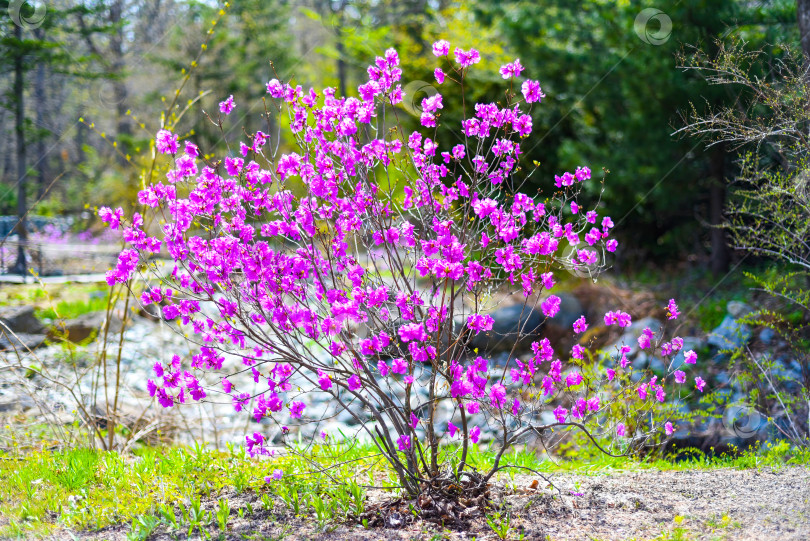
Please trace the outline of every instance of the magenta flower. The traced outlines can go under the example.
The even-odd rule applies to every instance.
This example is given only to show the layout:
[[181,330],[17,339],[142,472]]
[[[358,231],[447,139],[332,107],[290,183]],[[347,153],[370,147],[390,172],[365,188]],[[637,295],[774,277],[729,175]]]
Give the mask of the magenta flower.
[[686,379],[686,375],[685,372],[679,370],[675,370],[677,371],[674,371],[674,375],[676,382],[680,384],[684,383]]
[[503,79],[508,79],[514,77],[518,77],[524,69],[518,58],[514,62],[506,64],[501,67],[499,71]]
[[432,47],[433,53],[436,57],[447,56],[449,53],[450,47],[450,43],[445,40],[439,40],[434,42]]
[[617,436],[621,437],[625,437],[627,432],[624,423],[619,423],[616,428],[616,432]]
[[454,53],[456,60],[461,66],[463,69],[479,62],[480,62],[480,56],[479,52],[475,49],[471,49],[467,51],[457,47],[454,51]]
[[169,131],[164,129],[157,132],[156,139],[156,147],[159,152],[164,154],[168,153],[173,155],[177,153],[178,147],[178,137]]
[[408,371],[408,361],[403,358],[397,358],[392,361],[391,368],[391,372],[398,374],[406,374]]
[[434,76],[438,84],[442,84],[445,80],[445,74],[441,68],[436,68],[434,71]]
[[560,308],[561,299],[554,295],[552,295],[547,298],[541,303],[541,308],[544,314],[548,317],[553,317],[559,312]]
[[654,334],[652,330],[648,327],[643,330],[641,335],[637,339],[639,347],[642,349],[646,349],[651,347]]
[[699,376],[695,378],[695,385],[698,391],[703,392],[706,382]]
[[586,331],[588,327],[585,316],[583,315],[578,318],[573,324],[573,328],[576,333],[582,333]]
[[226,115],[230,114],[234,108],[234,99],[232,94],[226,100],[219,103],[220,112]]
[[356,391],[362,388],[362,384],[359,376],[355,374],[350,377],[347,382],[350,391]]
[[332,387],[332,382],[330,376],[318,369],[318,383],[322,390],[327,391]]
[[542,92],[539,82],[534,80],[526,80],[522,85],[521,89],[525,99],[527,103],[532,103],[539,102],[546,96]]
[[422,323],[411,323],[403,325],[399,329],[399,335],[403,342],[408,342],[412,340],[421,341],[425,341],[428,337],[425,331]]
[[506,390],[504,386],[500,384],[494,384],[490,389],[489,395],[492,407],[496,408],[500,408],[504,405],[506,397]]
[[671,422],[666,422],[665,425],[665,431],[667,436],[669,436],[673,434],[674,430],[674,428]]
[[552,411],[558,423],[564,423],[568,414],[568,410],[562,406],[558,406]]
[[515,398],[512,405],[512,414],[513,416],[517,416],[519,412],[520,408],[520,404],[519,399]]
[[293,401],[289,407],[291,417],[296,418],[301,418],[303,411],[306,407],[304,403],[300,401]]
[[608,381],[612,381],[614,379],[616,372],[614,369],[607,368],[606,370],[606,374]]
[[404,435],[399,436],[397,440],[398,449],[403,452],[406,452],[411,449],[411,436],[402,434]]
[[420,421],[418,417],[413,413],[411,413],[410,416],[410,423],[411,427],[415,429]]
[[684,362],[687,364],[695,364],[697,360],[697,353],[692,350],[690,350],[684,353]]
[[566,385],[569,387],[573,387],[579,385],[583,380],[583,375],[579,372],[575,371],[570,373],[566,377]]
[[474,443],[478,443],[479,441],[481,429],[477,426],[473,426],[469,433],[470,440]]
[[467,325],[471,330],[477,332],[488,331],[493,328],[494,320],[490,314],[471,314],[467,320]]
[[668,320],[672,320],[676,319],[680,314],[678,307],[674,299],[670,299],[666,307]]
[[460,429],[451,422],[448,422],[448,431],[450,435],[451,438],[455,437],[456,432]]

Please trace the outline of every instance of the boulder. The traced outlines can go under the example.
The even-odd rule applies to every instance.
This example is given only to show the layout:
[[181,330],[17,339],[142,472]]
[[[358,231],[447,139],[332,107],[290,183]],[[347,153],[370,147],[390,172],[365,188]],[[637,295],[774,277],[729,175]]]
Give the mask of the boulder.
[[743,302],[739,301],[729,301],[727,304],[727,311],[733,318],[738,319],[752,312],[754,310],[750,306]]
[[505,351],[511,351],[517,342],[516,351],[527,351],[533,341],[549,334],[554,336],[571,330],[574,322],[585,312],[576,297],[569,293],[563,292],[556,294],[561,300],[559,312],[552,318],[547,318],[539,308],[533,308],[527,305],[517,304],[498,309],[490,314],[493,318],[494,322],[492,330],[478,334],[471,339],[468,347],[489,353],[495,353]]
[[[97,335],[102,332],[104,323],[106,318],[106,311],[101,311],[87,313],[73,319],[64,321],[64,331],[68,340],[75,342],[79,342],[86,339],[95,333]],[[109,329],[109,333],[116,333],[120,332],[122,325],[122,321],[118,318],[113,316],[110,322]],[[60,332],[63,329],[59,327]]]
[[776,332],[772,329],[766,327],[761,330],[759,334],[759,339],[762,344],[766,346],[770,346],[777,336]]
[[517,347],[522,350],[530,347],[531,342],[537,339],[544,322],[545,317],[541,311],[521,304],[517,304],[499,309],[490,314],[494,320],[493,328],[489,331],[479,333],[470,340],[469,347],[491,353],[511,350],[518,341]]
[[0,332],[0,351],[18,351],[22,353],[29,349],[34,349],[44,344],[46,338],[46,334],[35,334],[18,332],[12,335],[7,332],[4,334]]
[[42,323],[38,320],[34,314],[34,306],[5,306],[0,308],[0,321],[14,333],[41,334],[45,329]]
[[752,331],[749,326],[738,322],[732,315],[727,315],[719,326],[712,331],[708,337],[708,344],[720,350],[733,350],[742,347],[748,343],[752,335]]

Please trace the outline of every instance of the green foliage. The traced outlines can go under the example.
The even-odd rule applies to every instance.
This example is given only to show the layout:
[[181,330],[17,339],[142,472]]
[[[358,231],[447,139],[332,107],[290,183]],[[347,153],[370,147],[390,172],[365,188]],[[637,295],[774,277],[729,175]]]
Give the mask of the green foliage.
[[36,311],[36,316],[40,318],[45,318],[53,320],[60,319],[71,319],[87,313],[102,311],[106,309],[108,304],[108,292],[103,295],[90,297],[85,300],[63,300],[56,303],[55,306],[51,306]]
[[[63,527],[96,530],[115,524],[131,523],[130,539],[145,539],[159,527],[177,533],[210,536],[211,527],[225,533],[232,511],[227,496],[246,472],[249,477],[245,491],[252,494],[266,512],[272,511],[276,502],[296,515],[311,515],[324,530],[343,517],[357,516],[365,510],[365,483],[376,485],[375,479],[390,474],[388,463],[375,457],[377,450],[372,444],[344,443],[310,449],[298,456],[278,457],[268,461],[252,460],[236,448],[224,453],[195,448],[144,448],[129,456],[89,449],[58,451],[45,450],[0,457],[0,478],[9,481],[0,485],[0,525],[0,538],[51,534]],[[509,461],[540,474],[562,472],[589,475],[649,469],[682,470],[725,468],[780,468],[787,465],[810,466],[810,451],[782,442],[753,449],[709,457],[696,450],[683,450],[676,456],[646,460],[600,456],[596,459],[582,457],[563,460],[545,458],[530,450],[512,450]],[[475,445],[469,451],[470,466],[481,470],[493,462],[495,449]],[[501,511],[487,518],[493,531],[510,532],[510,515]],[[282,482],[267,483],[262,479],[276,467],[286,471]],[[313,463],[327,473],[302,475],[312,471]],[[334,456],[348,464],[335,468]],[[453,446],[446,446],[442,452],[455,453]],[[253,508],[245,506],[249,515]]]
[[495,512],[485,517],[487,524],[493,532],[497,535],[499,539],[504,540],[508,538],[511,531],[511,514],[508,512]]

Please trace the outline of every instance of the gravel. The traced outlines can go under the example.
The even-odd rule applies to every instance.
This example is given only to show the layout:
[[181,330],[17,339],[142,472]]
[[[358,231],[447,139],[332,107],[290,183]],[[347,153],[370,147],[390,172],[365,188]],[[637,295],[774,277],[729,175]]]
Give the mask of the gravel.
[[[810,539],[810,470],[802,467],[786,467],[779,470],[747,470],[721,469],[690,471],[661,471],[651,470],[590,475],[553,474],[551,478],[558,490],[548,489],[545,480],[520,474],[513,479],[515,489],[503,487],[502,503],[510,509],[513,516],[510,539],[543,540],[640,540],[645,539],[799,541]],[[472,519],[460,530],[447,530],[432,524],[417,521],[397,529],[363,529],[361,525],[341,524],[327,531],[319,531],[313,517],[293,517],[278,503],[272,511],[264,511],[255,494],[227,494],[232,510],[229,532],[224,539],[348,540],[410,539],[493,540],[497,538],[483,518]],[[51,539],[125,539],[130,526],[122,525],[99,532],[75,532],[56,535]],[[250,502],[255,512],[251,517],[238,518],[235,510]],[[187,539],[183,533],[173,535],[159,529],[151,539]],[[368,495],[371,502],[392,496],[376,490]],[[686,530],[682,537],[669,537],[676,526]],[[205,508],[214,509],[217,500],[205,501]],[[541,481],[536,489],[530,488],[535,480]],[[683,517],[678,526],[676,516]]]

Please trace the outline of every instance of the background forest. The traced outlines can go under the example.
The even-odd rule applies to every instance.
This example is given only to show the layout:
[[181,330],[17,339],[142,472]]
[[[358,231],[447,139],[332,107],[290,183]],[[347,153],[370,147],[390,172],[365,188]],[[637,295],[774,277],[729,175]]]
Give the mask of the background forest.
[[[429,66],[430,44],[438,38],[481,50],[486,63],[497,66],[516,57],[539,78],[547,97],[533,121],[542,137],[525,148],[524,163],[539,162],[540,168],[529,180],[541,187],[561,171],[586,163],[595,171],[609,170],[602,204],[621,220],[620,232],[629,248],[616,254],[615,268],[620,271],[682,263],[722,273],[733,259],[724,232],[710,226],[721,222],[730,182],[741,165],[723,143],[707,149],[708,139],[675,133],[686,125],[693,104],[697,113],[740,102],[740,88],[711,86],[701,73],[682,69],[678,55],[697,47],[712,55],[722,42],[743,41],[747,50],[764,50],[770,63],[784,57],[786,45],[799,45],[796,1],[688,0],[657,3],[654,9],[639,1],[450,2],[444,1],[392,2],[236,0],[222,14],[216,2],[165,0],[25,3],[3,1],[2,12],[18,9],[26,23],[17,26],[10,16],[2,19],[0,75],[0,214],[15,214],[22,194],[30,215],[72,216],[75,231],[94,226],[92,209],[100,204],[131,205],[149,152],[149,143],[165,115],[178,115],[193,101],[177,128],[194,135],[208,153],[219,152],[223,143],[218,128],[203,115],[231,93],[241,106],[239,123],[248,133],[258,129],[265,82],[275,76],[307,86],[335,86],[342,94],[355,95],[364,75],[365,59],[392,45],[405,54],[404,78],[415,108],[435,83]],[[475,98],[498,99],[495,81],[474,81]],[[168,102],[182,85],[178,101],[170,111]]]

